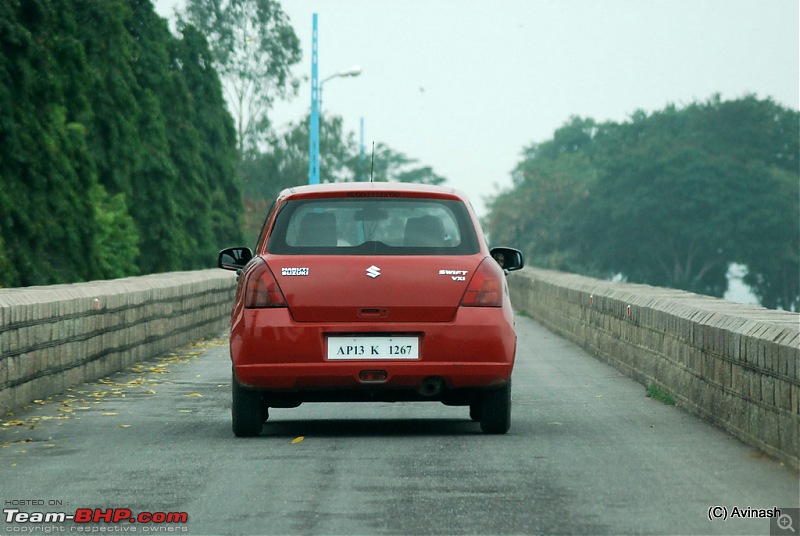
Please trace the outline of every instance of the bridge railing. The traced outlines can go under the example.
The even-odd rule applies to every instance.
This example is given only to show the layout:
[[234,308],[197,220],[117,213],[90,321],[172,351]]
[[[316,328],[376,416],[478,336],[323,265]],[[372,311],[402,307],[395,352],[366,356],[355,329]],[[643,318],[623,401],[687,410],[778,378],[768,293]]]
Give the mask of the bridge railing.
[[646,386],[653,386],[670,394],[679,405],[727,430],[732,434],[798,468],[800,413],[800,314],[744,305],[681,291],[641,285],[608,282],[570,274],[526,268],[509,276],[509,285],[515,307]]
[[[514,306],[643,384],[668,392],[680,405],[793,466],[798,467],[800,416],[800,315],[734,303],[675,290],[597,280],[575,275],[528,268],[508,276]],[[78,383],[100,378],[193,340],[221,333],[227,325],[235,288],[235,274],[215,269],[191,272],[181,272],[79,284],[0,290],[0,411],[4,412],[29,402],[61,392]]]
[[215,269],[201,271],[177,272],[96,282],[0,290],[0,409],[3,413],[18,406],[62,392],[74,385],[106,376],[139,361],[146,360],[185,343],[221,332],[228,323],[235,287],[235,274]]

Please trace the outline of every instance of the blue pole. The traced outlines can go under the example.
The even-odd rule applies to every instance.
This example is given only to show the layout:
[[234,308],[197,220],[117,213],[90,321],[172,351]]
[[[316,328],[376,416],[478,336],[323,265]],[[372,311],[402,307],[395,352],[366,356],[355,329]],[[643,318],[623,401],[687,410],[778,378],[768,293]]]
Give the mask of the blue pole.
[[309,184],[319,184],[320,180],[319,171],[319,92],[318,67],[318,15],[314,12],[313,17],[312,40],[312,48],[311,57],[312,61],[311,74],[311,99],[309,151]]

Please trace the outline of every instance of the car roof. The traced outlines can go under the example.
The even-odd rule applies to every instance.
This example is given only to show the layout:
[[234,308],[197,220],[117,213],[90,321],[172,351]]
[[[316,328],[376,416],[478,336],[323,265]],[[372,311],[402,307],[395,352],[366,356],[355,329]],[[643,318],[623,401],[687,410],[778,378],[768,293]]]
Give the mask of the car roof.
[[283,190],[278,196],[278,200],[321,197],[387,197],[400,196],[444,198],[457,199],[469,205],[469,201],[465,193],[453,188],[440,186],[416,183],[384,182],[339,182],[297,186]]

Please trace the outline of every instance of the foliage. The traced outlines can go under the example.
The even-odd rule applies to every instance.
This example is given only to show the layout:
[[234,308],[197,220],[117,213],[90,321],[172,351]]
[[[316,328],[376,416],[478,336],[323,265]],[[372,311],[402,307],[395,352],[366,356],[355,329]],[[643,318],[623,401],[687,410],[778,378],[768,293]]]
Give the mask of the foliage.
[[95,209],[95,220],[97,227],[94,248],[97,254],[97,259],[100,276],[104,279],[118,278],[136,274],[138,270],[135,263],[139,252],[140,237],[134,221],[128,209],[124,193],[119,193],[110,197],[102,185],[96,183],[88,193]]
[[[244,200],[244,228],[248,243],[254,243],[263,225],[265,217],[272,201],[283,189],[308,183],[309,133],[309,116],[300,121],[291,124],[281,133],[272,133],[266,151],[248,151],[242,160],[240,170]],[[343,182],[368,180],[372,171],[374,181],[384,182],[388,181],[442,184],[446,179],[438,175],[428,166],[417,166],[417,161],[381,143],[376,144],[374,159],[371,154],[362,156],[356,145],[354,133],[344,131],[342,117],[332,115],[323,117],[320,123],[320,182]]]
[[60,10],[45,0],[21,1],[3,2],[0,8],[0,87],[0,183],[2,210],[0,229],[4,242],[4,254],[12,269],[0,273],[0,286],[11,286],[67,282],[75,277],[84,279],[96,275],[91,245],[94,239],[92,207],[86,196],[82,195],[96,180],[89,151],[84,139],[85,125],[91,117],[85,86],[86,60],[77,38],[77,26],[72,12]]
[[517,244],[528,259],[534,259],[539,266],[568,271],[587,272],[592,268],[582,260],[582,253],[572,238],[575,234],[582,205],[588,195],[588,188],[597,174],[587,155],[579,149],[585,142],[575,143],[594,128],[592,121],[573,118],[570,123],[557,131],[552,142],[530,147],[525,151],[526,159],[519,163],[512,174],[516,188],[498,195],[490,204],[490,212],[486,219],[487,229],[494,243]]
[[200,35],[188,28],[183,40],[173,37],[148,0],[12,0],[0,3],[0,161],[0,287],[72,282],[150,272],[207,266],[224,240],[240,236],[237,206],[240,202],[235,163],[237,155],[231,117],[225,111],[217,74],[210,66],[208,47]]
[[546,142],[528,147],[515,171],[513,188],[494,197],[487,223],[493,240],[519,244],[527,253],[530,264],[604,277],[617,276],[629,281],[678,288],[721,297],[727,289],[726,273],[731,262],[748,266],[746,281],[767,307],[800,308],[800,219],[798,201],[798,113],[752,96],[723,103],[717,95],[705,102],[692,104],[680,110],[672,105],[651,114],[636,111],[626,123],[595,124],[591,119],[572,118]]
[[279,2],[275,0],[188,0],[179,21],[180,26],[193,25],[207,38],[212,52],[213,62],[225,82],[226,96],[235,116],[240,154],[257,148],[268,134],[269,125],[268,112],[277,96],[283,98],[295,94],[299,81],[291,77],[290,68],[301,59],[300,43],[287,16],[282,10]]

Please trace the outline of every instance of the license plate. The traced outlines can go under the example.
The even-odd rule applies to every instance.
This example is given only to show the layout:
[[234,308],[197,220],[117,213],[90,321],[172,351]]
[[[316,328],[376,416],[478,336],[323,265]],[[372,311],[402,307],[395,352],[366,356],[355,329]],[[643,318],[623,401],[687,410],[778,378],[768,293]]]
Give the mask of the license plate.
[[386,360],[419,359],[419,342],[418,337],[366,337],[362,336],[350,337],[337,337],[333,336],[327,338],[327,360]]

